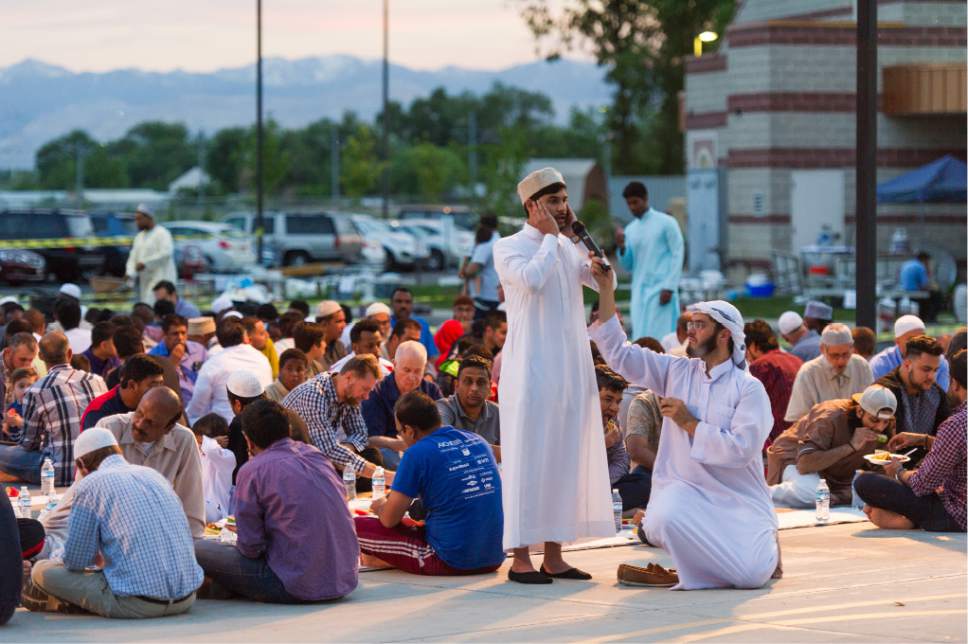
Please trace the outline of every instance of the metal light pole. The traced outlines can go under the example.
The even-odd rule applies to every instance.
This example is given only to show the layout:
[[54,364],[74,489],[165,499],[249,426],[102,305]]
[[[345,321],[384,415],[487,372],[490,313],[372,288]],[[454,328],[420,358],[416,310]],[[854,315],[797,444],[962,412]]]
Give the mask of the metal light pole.
[[383,52],[382,83],[383,127],[382,133],[381,160],[383,164],[381,181],[382,185],[382,215],[385,220],[389,215],[389,135],[388,90],[389,73],[388,60],[388,0],[383,0]]
[[334,205],[338,204],[340,197],[340,187],[339,183],[340,175],[340,143],[338,125],[334,123],[331,129],[331,188],[332,198]]
[[257,47],[256,114],[256,202],[257,263],[261,265],[263,256],[264,211],[263,213],[264,199],[263,152],[263,117],[262,113],[263,101],[262,68],[262,0],[256,0],[257,16]]
[[856,325],[877,329],[876,302],[876,255],[877,251],[876,198],[877,106],[877,0],[857,0],[856,157],[855,253],[856,269]]

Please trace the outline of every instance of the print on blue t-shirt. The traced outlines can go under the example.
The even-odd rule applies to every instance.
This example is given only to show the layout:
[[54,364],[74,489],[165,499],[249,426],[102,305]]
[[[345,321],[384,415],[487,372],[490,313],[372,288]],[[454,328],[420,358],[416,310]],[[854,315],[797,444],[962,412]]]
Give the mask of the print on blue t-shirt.
[[426,524],[426,538],[443,562],[456,569],[469,570],[498,565],[505,557],[502,546],[503,530],[503,514],[500,476],[490,446],[477,435],[448,426],[444,426],[432,434],[423,438],[405,451],[391,488],[411,498],[421,497],[428,514]]

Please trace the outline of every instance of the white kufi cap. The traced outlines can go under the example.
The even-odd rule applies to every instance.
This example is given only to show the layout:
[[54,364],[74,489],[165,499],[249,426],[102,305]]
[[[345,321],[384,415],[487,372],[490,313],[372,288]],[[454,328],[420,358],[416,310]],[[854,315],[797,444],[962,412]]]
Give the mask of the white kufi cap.
[[228,391],[241,398],[254,398],[264,394],[264,388],[256,375],[248,371],[241,370],[235,371],[230,375],[226,385]]
[[546,167],[530,173],[518,184],[517,189],[518,196],[523,204],[535,194],[541,190],[555,183],[565,183],[564,179],[560,172],[550,167]]
[[117,441],[113,433],[108,429],[101,427],[92,427],[80,433],[74,444],[73,451],[74,459],[82,457],[101,448],[118,445]]
[[778,327],[781,334],[786,335],[801,327],[803,323],[802,317],[797,313],[793,311],[785,311],[780,317],[778,321]]

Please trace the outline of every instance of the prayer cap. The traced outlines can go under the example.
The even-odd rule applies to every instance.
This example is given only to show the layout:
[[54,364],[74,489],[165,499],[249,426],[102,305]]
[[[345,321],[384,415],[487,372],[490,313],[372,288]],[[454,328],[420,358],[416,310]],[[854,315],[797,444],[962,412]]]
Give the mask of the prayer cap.
[[148,205],[144,203],[140,203],[136,208],[135,212],[140,213],[149,217],[154,218],[154,214],[153,209],[148,206]]
[[324,300],[317,305],[317,317],[323,318],[337,313],[342,308],[339,303],[333,300]]
[[229,392],[241,398],[254,398],[264,394],[264,387],[256,376],[252,372],[241,370],[243,371],[235,371],[230,375],[226,385]]
[[223,319],[230,318],[235,318],[242,319],[244,316],[239,312],[234,310],[230,310],[223,315]]
[[857,393],[852,396],[852,399],[859,404],[864,411],[880,419],[889,419],[894,417],[897,406],[897,401],[895,395],[888,389],[880,385],[874,384],[869,386],[861,393]]
[[392,313],[390,308],[385,304],[381,302],[374,302],[368,306],[365,312],[365,317],[370,317],[374,315],[384,314],[391,315]]
[[110,430],[100,427],[95,427],[84,430],[80,433],[74,444],[73,452],[74,458],[80,458],[101,448],[118,445],[117,441],[114,435]]
[[226,294],[222,294],[212,302],[212,310],[217,314],[219,314],[234,307],[234,301]]
[[926,327],[923,321],[918,317],[914,315],[904,315],[896,320],[894,327],[895,338],[899,337],[912,331],[924,331]]
[[530,173],[523,180],[518,183],[517,192],[520,199],[523,204],[539,191],[555,183],[565,183],[564,179],[560,172],[550,167],[546,167]]
[[196,317],[188,319],[188,327],[187,334],[191,336],[196,336],[205,335],[216,332],[216,327],[214,319],[211,317]]
[[814,318],[824,320],[831,320],[833,317],[833,308],[823,302],[815,301],[808,301],[805,308],[804,317]]
[[65,295],[72,297],[77,300],[81,299],[82,294],[81,290],[79,286],[73,283],[65,283],[59,288],[59,293]]
[[689,311],[707,315],[729,330],[734,344],[732,359],[735,365],[742,369],[746,369],[746,361],[745,357],[746,349],[743,317],[737,308],[728,302],[720,300],[695,303],[688,307]]
[[802,326],[803,321],[800,315],[793,311],[785,311],[780,317],[778,321],[778,327],[782,335],[785,335],[791,333]]
[[839,345],[853,345],[853,337],[850,329],[847,325],[840,323],[832,323],[825,326],[821,335],[821,343],[828,346]]

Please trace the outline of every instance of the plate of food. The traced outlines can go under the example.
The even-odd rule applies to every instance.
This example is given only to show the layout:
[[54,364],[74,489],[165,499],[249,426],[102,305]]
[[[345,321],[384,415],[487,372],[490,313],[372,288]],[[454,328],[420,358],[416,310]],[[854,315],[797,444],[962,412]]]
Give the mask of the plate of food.
[[901,463],[905,463],[911,460],[908,455],[892,453],[885,450],[875,450],[874,454],[868,454],[863,457],[871,464],[883,466],[889,463],[894,459],[896,459]]

